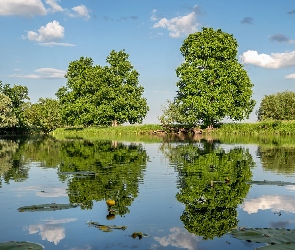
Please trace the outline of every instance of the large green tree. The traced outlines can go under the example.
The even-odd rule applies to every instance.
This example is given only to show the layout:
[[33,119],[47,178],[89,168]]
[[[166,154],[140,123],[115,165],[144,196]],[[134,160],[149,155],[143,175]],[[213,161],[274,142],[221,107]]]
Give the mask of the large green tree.
[[225,118],[229,118],[235,120],[241,120],[248,117],[253,109],[255,102],[252,98],[252,89],[253,85],[242,65],[238,62],[237,55],[237,50],[238,44],[233,35],[226,33],[219,29],[215,30],[211,28],[202,28],[202,31],[191,34],[185,39],[180,49],[181,53],[184,58],[184,62],[176,69],[176,73],[179,78],[177,84],[178,90],[174,101],[167,107],[168,118],[172,108],[179,111],[179,118],[174,119],[173,123],[184,123],[188,125],[194,126],[202,124],[207,125],[212,125],[216,122]]
[[26,126],[24,116],[24,111],[26,107],[26,100],[29,100],[28,92],[28,88],[25,86],[19,85],[15,85],[12,87],[8,84],[2,84],[2,81],[0,81],[0,93],[2,93],[10,98],[11,102],[9,106],[11,109],[17,120],[16,124],[14,125],[17,127],[24,127]]
[[112,50],[106,60],[109,66],[94,66],[91,58],[83,57],[70,63],[68,69],[66,76],[67,80],[66,86],[59,89],[56,95],[60,101],[62,108],[62,114],[63,118],[68,125],[81,125],[85,126],[94,125],[112,125],[121,124],[127,122],[132,123],[141,123],[150,108],[147,105],[146,99],[142,97],[144,89],[139,84],[139,74],[134,68],[129,60],[129,56],[124,50],[117,52]]
[[12,107],[12,103],[10,98],[4,94],[0,92],[0,128],[14,127],[16,125],[17,121],[16,117],[11,107]]
[[258,118],[259,121],[270,120],[295,120],[295,92],[289,91],[285,91],[283,92],[279,92],[275,94],[267,95],[265,95],[261,102],[259,109],[257,112]]
[[40,98],[37,103],[30,105],[24,112],[24,114],[26,118],[26,123],[27,123],[29,127],[38,129],[45,133],[47,133],[61,126],[62,126],[62,120],[60,112],[60,108],[59,101],[51,98]]

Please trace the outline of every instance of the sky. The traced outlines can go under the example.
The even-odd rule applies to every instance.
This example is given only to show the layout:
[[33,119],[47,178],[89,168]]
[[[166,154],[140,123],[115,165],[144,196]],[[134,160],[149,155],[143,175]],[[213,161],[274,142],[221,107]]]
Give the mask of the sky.
[[71,61],[78,60],[81,56],[90,57],[94,60],[94,65],[106,65],[106,58],[112,50],[124,50],[130,55],[129,59],[134,67],[140,73],[139,82],[145,89],[144,94],[150,109],[144,123],[158,123],[158,116],[162,113],[161,108],[168,100],[172,100],[176,95],[176,84],[178,80],[175,70],[184,60],[179,50],[184,40],[189,34],[200,31],[204,27],[211,27],[232,34],[239,44],[238,53],[238,60],[243,65],[254,85],[253,90],[253,98],[258,103],[247,121],[253,122],[257,120],[256,112],[263,96],[287,90],[295,91],[295,1],[285,0],[221,0],[110,0],[106,1],[96,0],[0,0],[0,80],[11,85],[22,85],[28,87],[30,100],[34,104],[40,97],[47,98],[56,98],[55,94],[60,87],[65,86],[66,82],[64,76]]

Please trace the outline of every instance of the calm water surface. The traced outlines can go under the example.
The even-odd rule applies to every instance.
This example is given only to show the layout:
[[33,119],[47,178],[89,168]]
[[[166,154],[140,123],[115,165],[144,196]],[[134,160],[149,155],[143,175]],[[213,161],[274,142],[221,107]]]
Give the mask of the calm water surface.
[[[216,140],[187,142],[134,143],[103,140],[87,141],[82,139],[61,141],[51,138],[13,138],[0,140],[0,207],[1,211],[0,242],[15,241],[27,241],[41,244],[46,249],[71,249],[76,250],[111,249],[253,249],[266,245],[262,243],[254,243],[235,238],[229,233],[232,229],[241,227],[258,228],[280,228],[295,229],[295,184],[295,145],[255,144],[226,144]],[[105,202],[110,198],[117,203],[110,208]]]

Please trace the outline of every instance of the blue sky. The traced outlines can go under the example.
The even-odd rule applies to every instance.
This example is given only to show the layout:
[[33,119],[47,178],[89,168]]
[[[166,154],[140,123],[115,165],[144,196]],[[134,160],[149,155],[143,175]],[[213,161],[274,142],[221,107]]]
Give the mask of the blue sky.
[[[248,0],[201,0],[197,1],[185,0],[111,0],[105,1],[95,0],[0,0],[0,79],[4,83],[23,85],[28,86],[31,102],[35,102],[41,97],[48,97],[55,98],[55,94],[60,87],[65,85],[66,81],[64,75],[70,62],[78,59],[82,56],[92,58],[95,64],[106,65],[105,60],[110,51],[124,49],[130,56],[130,60],[140,75],[140,83],[145,89],[144,95],[151,109],[144,123],[158,123],[157,117],[161,114],[161,107],[168,99],[172,100],[175,95],[177,78],[174,70],[183,62],[179,49],[184,39],[191,33],[200,31],[202,27],[212,27],[234,35],[239,45],[238,59],[244,66],[247,71],[254,86],[254,93],[253,98],[257,101],[256,110],[263,96],[285,90],[295,91],[295,1],[285,0],[270,0],[266,1]],[[250,116],[250,121],[256,121],[255,110]]]

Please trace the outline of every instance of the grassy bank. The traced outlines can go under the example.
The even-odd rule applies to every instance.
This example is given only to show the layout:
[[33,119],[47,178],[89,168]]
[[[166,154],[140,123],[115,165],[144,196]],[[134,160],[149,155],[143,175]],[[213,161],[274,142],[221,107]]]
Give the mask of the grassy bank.
[[233,135],[233,134],[238,135],[295,135],[295,121],[270,121],[266,122],[244,123],[229,123],[220,125],[220,127],[212,132],[210,132],[219,135],[225,134],[226,135],[230,134]]
[[[295,135],[295,121],[269,121],[267,122],[243,123],[226,123],[222,124],[217,128],[213,130],[209,130],[203,129],[204,134],[225,135],[291,135]],[[157,124],[147,124],[143,125],[118,126],[114,127],[99,127],[77,128],[58,128],[50,134],[55,135],[77,136],[82,135],[117,135],[136,135],[151,134],[155,131],[163,129],[161,125]]]
[[89,134],[90,135],[96,134],[105,135],[110,135],[131,134],[135,135],[146,134],[151,134],[154,132],[153,131],[162,129],[161,125],[147,124],[143,125],[134,125],[126,126],[104,127],[99,127],[77,128],[58,128],[50,134],[55,135],[61,134],[68,135],[77,135],[81,134],[85,135]]

